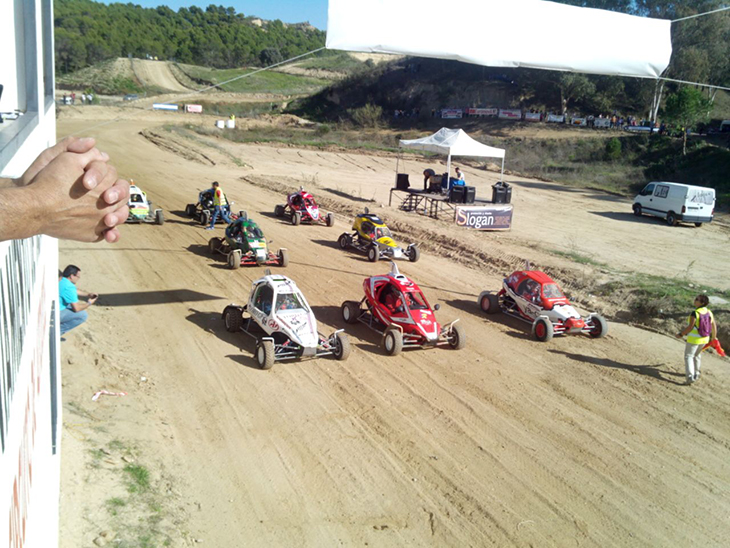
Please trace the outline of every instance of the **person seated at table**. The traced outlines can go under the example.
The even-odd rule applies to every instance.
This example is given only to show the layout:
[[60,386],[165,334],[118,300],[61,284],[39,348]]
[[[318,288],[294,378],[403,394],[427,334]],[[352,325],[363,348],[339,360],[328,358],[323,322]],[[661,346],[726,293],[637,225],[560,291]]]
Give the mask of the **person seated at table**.
[[431,177],[435,175],[435,171],[430,168],[428,168],[423,171],[424,179],[424,191],[428,189],[428,187]]

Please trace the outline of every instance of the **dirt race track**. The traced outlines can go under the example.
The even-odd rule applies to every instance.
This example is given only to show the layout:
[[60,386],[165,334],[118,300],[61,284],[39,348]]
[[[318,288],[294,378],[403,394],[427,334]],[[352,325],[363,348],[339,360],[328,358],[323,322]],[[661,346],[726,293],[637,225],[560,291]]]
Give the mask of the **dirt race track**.
[[[165,212],[165,225],[125,225],[118,245],[62,243],[60,263],[82,267],[80,287],[103,295],[87,321],[63,342],[64,416],[61,547],[90,546],[101,531],[112,530],[122,546],[138,546],[144,533],[173,546],[278,546],[725,547],[730,519],[730,378],[727,361],[706,354],[699,383],[683,387],[683,342],[613,321],[606,339],[557,338],[546,345],[533,341],[527,325],[501,317],[485,317],[475,306],[479,291],[498,288],[500,275],[526,257],[565,272],[573,267],[546,253],[551,249],[573,251],[634,271],[673,275],[690,270],[697,282],[727,288],[728,227],[721,222],[706,227],[670,229],[660,222],[630,217],[627,200],[514,177],[515,224],[511,232],[478,234],[385,207],[396,161],[393,157],[199,141],[186,152],[184,139],[164,134],[157,119],[116,122],[90,131],[124,176],[135,180]],[[432,303],[441,302],[440,321],[460,319],[468,338],[465,350],[409,351],[391,359],[380,350],[378,336],[363,326],[347,327],[354,351],[346,363],[329,359],[276,365],[269,372],[256,369],[251,339],[226,332],[220,314],[226,303],[243,303],[261,267],[231,271],[207,253],[208,232],[181,213],[212,180],[218,180],[234,204],[259,222],[274,249],[289,248],[291,265],[282,272],[296,280],[315,311],[323,334],[344,327],[338,306],[346,299],[360,299],[363,277],[387,271],[388,265],[337,249],[336,238],[352,222],[348,213],[368,205],[393,225],[396,237],[424,245],[419,263],[401,263],[401,270],[419,283]],[[283,191],[301,183],[314,190],[337,215],[335,228],[289,225],[271,214]],[[157,505],[110,502],[128,496],[120,470],[132,462],[148,467]],[[59,135],[78,134],[97,123],[91,111],[59,120]],[[499,174],[465,167],[467,179],[483,197]],[[162,147],[139,133],[144,130],[170,140]],[[426,166],[408,161],[413,184]],[[129,394],[89,399],[99,389]],[[640,259],[636,243],[651,242]]]

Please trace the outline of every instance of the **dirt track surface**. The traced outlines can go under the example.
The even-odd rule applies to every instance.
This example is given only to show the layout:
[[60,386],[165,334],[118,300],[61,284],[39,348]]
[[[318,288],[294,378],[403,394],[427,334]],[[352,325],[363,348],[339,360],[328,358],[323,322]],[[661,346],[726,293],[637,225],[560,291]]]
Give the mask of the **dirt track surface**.
[[[730,506],[730,377],[726,363],[713,355],[704,356],[702,380],[692,387],[683,386],[682,342],[612,321],[606,339],[557,338],[547,345],[532,341],[527,325],[504,317],[483,317],[474,303],[481,290],[498,288],[500,271],[528,257],[567,270],[542,249],[556,247],[592,254],[602,262],[622,264],[628,270],[674,274],[690,267],[698,282],[727,287],[725,259],[729,250],[727,228],[718,223],[707,227],[669,229],[657,221],[631,218],[627,201],[514,177],[515,224],[512,232],[477,234],[385,207],[394,172],[394,157],[267,146],[195,143],[215,165],[187,158],[175,148],[159,146],[139,133],[146,128],[162,135],[157,119],[123,121],[90,131],[124,176],[133,178],[166,213],[166,225],[125,225],[118,245],[62,243],[60,263],[82,267],[80,287],[103,294],[88,322],[69,334],[63,344],[64,418],[61,547],[89,546],[100,530],[116,527],[106,501],[125,492],[113,473],[125,464],[113,455],[94,467],[88,451],[113,439],[137,446],[136,461],[147,465],[165,498],[162,524],[176,546],[261,546],[569,546],[726,547]],[[420,262],[399,264],[441,308],[436,315],[442,322],[459,318],[469,337],[465,350],[410,351],[392,359],[379,350],[379,336],[362,326],[346,327],[355,349],[346,363],[328,359],[275,365],[271,372],[256,369],[252,340],[226,331],[219,316],[226,303],[246,301],[251,282],[262,275],[260,267],[231,271],[205,251],[210,234],[181,213],[212,180],[218,180],[231,200],[260,223],[273,248],[288,247],[291,263],[283,272],[297,281],[315,311],[323,334],[344,327],[338,308],[344,299],[360,299],[363,277],[386,272],[388,265],[337,249],[336,238],[352,221],[345,213],[368,205],[383,215],[401,240],[417,239],[425,247]],[[271,216],[283,188],[305,183],[337,211],[336,228],[293,226]],[[466,167],[467,179],[482,197],[499,175]],[[95,121],[75,117],[59,122],[59,134],[80,134]],[[463,251],[442,247],[449,241],[490,257],[493,264],[463,258]],[[89,400],[100,388],[129,395]],[[652,248],[639,261],[635,242],[651,242]],[[413,185],[425,166],[408,161]],[[231,155],[249,167],[235,167]]]
[[183,86],[171,71],[168,62],[164,61],[160,61],[137,59],[133,59],[132,66],[135,74],[145,87],[154,87],[166,90],[175,91],[190,91],[188,87]]

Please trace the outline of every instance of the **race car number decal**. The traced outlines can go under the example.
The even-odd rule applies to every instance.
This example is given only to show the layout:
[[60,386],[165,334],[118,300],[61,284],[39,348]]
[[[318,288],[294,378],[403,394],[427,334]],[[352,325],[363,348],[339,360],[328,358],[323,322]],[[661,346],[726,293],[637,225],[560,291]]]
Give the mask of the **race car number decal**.
[[276,331],[280,330],[279,329],[279,326],[277,322],[275,320],[271,319],[268,323],[269,327]]

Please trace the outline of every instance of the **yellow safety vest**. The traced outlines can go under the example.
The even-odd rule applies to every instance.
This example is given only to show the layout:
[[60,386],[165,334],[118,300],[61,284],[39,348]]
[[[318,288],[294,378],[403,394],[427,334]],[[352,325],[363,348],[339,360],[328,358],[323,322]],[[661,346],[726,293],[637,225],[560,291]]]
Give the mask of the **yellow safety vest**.
[[694,318],[694,325],[687,337],[687,342],[691,344],[702,345],[706,344],[710,341],[710,336],[701,337],[698,330],[699,326],[699,321],[700,315],[709,313],[710,315],[711,321],[715,321],[711,311],[705,307],[702,307],[695,310],[690,316],[690,318]]
[[214,205],[217,206],[223,206],[227,205],[227,200],[224,193],[220,187],[215,190],[214,195]]

